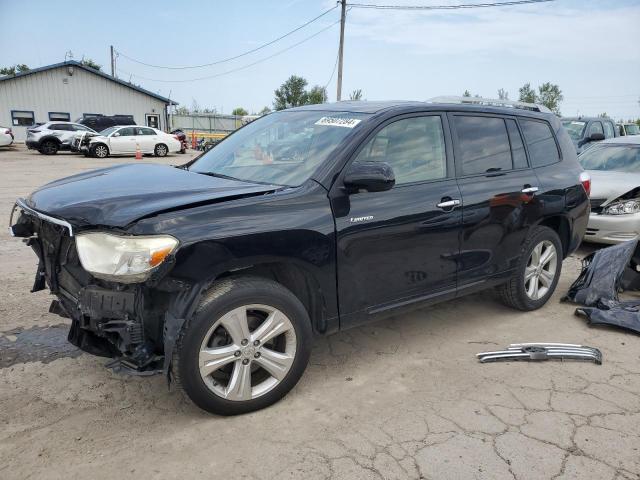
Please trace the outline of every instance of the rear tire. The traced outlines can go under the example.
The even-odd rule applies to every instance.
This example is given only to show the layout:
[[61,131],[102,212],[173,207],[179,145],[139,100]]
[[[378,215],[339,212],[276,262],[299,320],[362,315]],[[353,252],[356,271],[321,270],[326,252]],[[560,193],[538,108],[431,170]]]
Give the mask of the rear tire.
[[41,154],[48,155],[54,155],[58,152],[59,148],[59,146],[57,142],[53,140],[45,140],[41,145],[39,151]]
[[543,226],[533,227],[525,243],[522,248],[521,255],[517,268],[508,282],[498,287],[498,290],[502,303],[513,308],[524,311],[530,311],[542,307],[549,299],[555,290],[561,273],[563,254],[562,244],[558,235],[554,230]]
[[177,383],[197,406],[209,412],[220,415],[235,415],[262,409],[280,400],[294,387],[304,372],[310,356],[312,335],[311,324],[307,311],[295,295],[281,285],[271,280],[254,277],[225,279],[215,284],[203,297],[195,313],[183,326],[172,355],[172,372]]

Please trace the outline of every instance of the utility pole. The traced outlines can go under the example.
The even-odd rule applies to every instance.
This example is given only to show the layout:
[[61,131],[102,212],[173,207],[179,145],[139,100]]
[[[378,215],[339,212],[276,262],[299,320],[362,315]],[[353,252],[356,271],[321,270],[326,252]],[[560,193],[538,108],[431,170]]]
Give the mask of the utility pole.
[[113,45],[110,46],[111,66],[111,74],[115,79],[115,60],[114,49]]
[[346,6],[347,0],[339,0],[339,3],[341,3],[341,13],[340,36],[338,67],[337,86],[337,101],[341,101],[342,84],[343,64],[344,42],[344,33],[346,17]]

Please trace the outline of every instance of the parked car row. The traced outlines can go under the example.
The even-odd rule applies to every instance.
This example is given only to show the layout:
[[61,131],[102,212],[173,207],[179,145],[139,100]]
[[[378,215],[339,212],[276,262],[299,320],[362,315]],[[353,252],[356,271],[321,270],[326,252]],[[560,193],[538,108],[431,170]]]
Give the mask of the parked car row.
[[125,155],[134,153],[138,150],[143,154],[153,154],[157,156],[164,156],[170,153],[177,153],[182,151],[182,144],[175,135],[171,135],[154,128],[133,125],[108,127],[99,133],[86,125],[72,122],[49,122],[27,130],[27,138],[25,143],[28,149],[36,150],[45,155],[53,155],[59,151],[70,150],[102,158],[112,155]]

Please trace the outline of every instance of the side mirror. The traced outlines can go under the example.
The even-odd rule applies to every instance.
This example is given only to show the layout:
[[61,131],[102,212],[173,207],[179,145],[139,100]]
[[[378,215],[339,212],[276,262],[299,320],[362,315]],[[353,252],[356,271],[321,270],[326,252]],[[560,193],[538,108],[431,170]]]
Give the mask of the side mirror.
[[604,134],[600,133],[592,133],[589,138],[590,141],[600,141],[605,139],[605,138]]
[[116,132],[111,136],[115,137],[119,137],[120,135],[120,133],[118,132]]
[[365,190],[372,192],[386,191],[392,188],[395,183],[395,176],[392,168],[388,163],[382,162],[354,162],[349,168],[344,178],[344,183],[347,188],[354,191]]

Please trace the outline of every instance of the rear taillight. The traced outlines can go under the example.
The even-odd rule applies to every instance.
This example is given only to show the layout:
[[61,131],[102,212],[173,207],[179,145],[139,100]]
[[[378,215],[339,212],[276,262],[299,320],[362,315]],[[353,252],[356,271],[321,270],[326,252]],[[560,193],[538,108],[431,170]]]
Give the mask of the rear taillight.
[[582,184],[584,189],[588,196],[590,196],[591,184],[591,179],[590,175],[586,172],[583,171],[580,175],[579,179]]

